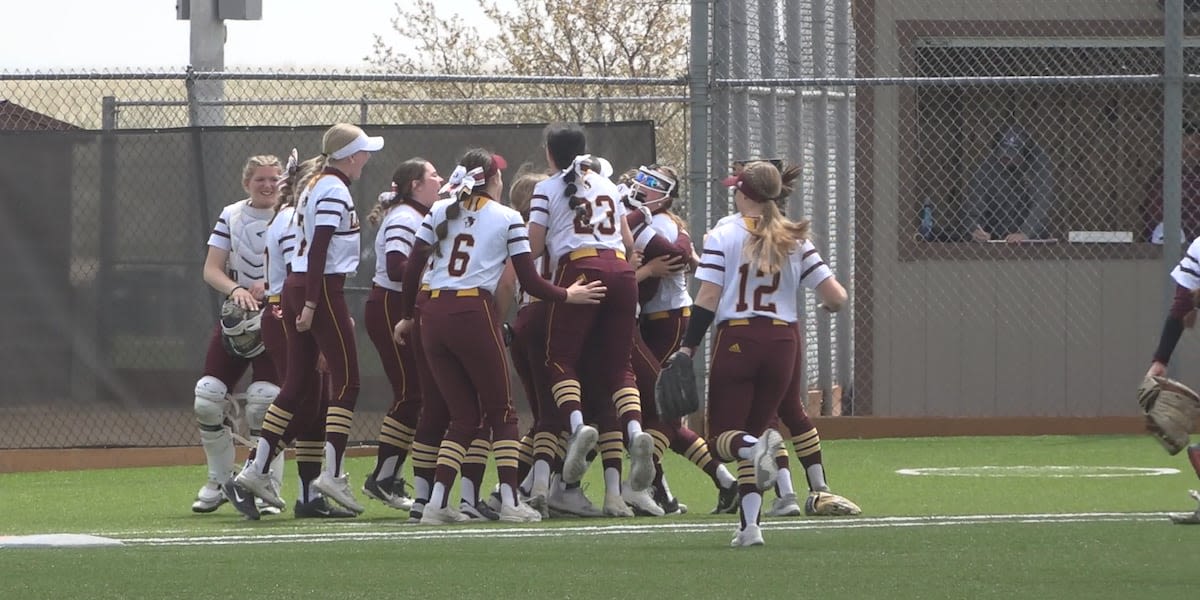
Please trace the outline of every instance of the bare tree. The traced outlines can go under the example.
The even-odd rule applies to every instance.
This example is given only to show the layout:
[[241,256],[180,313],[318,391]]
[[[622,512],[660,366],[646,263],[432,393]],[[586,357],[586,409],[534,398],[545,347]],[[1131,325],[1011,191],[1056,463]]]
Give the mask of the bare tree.
[[[377,97],[416,99],[456,99],[458,103],[436,103],[396,110],[390,117],[398,121],[469,123],[569,121],[653,120],[656,124],[659,155],[664,161],[679,165],[684,156],[686,107],[682,102],[616,102],[603,99],[619,96],[652,97],[682,95],[684,86],[607,86],[558,83],[536,85],[503,83],[503,76],[583,76],[637,78],[685,77],[687,72],[689,20],[688,4],[679,0],[594,0],[584,4],[546,0],[517,0],[502,4],[494,0],[474,0],[472,9],[485,18],[486,25],[474,28],[471,21],[446,18],[445,10],[440,15],[432,0],[396,3],[397,16],[391,21],[396,34],[413,48],[401,51],[387,38],[377,35],[373,55],[366,60],[375,68],[390,72],[496,76],[492,83],[375,86],[370,92]],[[580,98],[588,101],[544,103],[504,104],[469,101],[484,98]]]

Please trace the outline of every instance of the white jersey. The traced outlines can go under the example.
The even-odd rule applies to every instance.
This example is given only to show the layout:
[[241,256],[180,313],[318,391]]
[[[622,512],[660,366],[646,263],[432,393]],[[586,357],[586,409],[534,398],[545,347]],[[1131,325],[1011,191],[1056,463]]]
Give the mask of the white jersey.
[[374,282],[375,284],[393,291],[402,291],[402,283],[390,279],[387,272],[387,253],[397,251],[407,256],[411,254],[412,244],[416,233],[424,217],[420,210],[409,203],[405,202],[389,209],[382,220],[374,244],[376,260]]
[[1171,272],[1172,279],[1179,285],[1190,290],[1200,290],[1200,236],[1191,242],[1180,262]]
[[[660,278],[657,293],[642,306],[642,313],[653,313],[677,309],[691,306],[692,298],[689,293],[686,272],[681,271]],[[680,230],[676,222],[668,215],[661,213],[654,216],[651,225],[654,231],[672,243],[676,241],[680,234]]]
[[[457,219],[446,220],[446,208],[456,200],[442,200],[435,203],[417,231],[416,238],[434,247],[431,264],[427,269],[429,287],[434,290],[448,289],[453,290],[480,288],[494,294],[509,256],[530,252],[526,225],[518,212],[484,196],[477,196],[460,204],[462,210]],[[436,240],[436,229],[443,221],[448,223],[447,235],[440,242]]]
[[535,186],[530,205],[530,222],[546,227],[546,245],[556,253],[556,258],[582,248],[611,249],[621,251],[625,250],[620,224],[626,212],[615,184],[598,173],[590,171],[580,181],[577,177],[577,189],[576,196],[583,199],[583,218],[577,217],[576,211],[569,206],[569,201],[564,192],[566,184],[561,173],[540,182]]
[[339,176],[332,174],[322,174],[302,195],[298,212],[303,230],[303,240],[291,264],[294,272],[308,272],[308,257],[307,250],[318,226],[333,226],[335,230],[328,248],[324,274],[355,274],[360,258],[360,226],[349,189]]
[[744,249],[751,236],[748,230],[758,223],[752,218],[729,222],[710,231],[706,237],[701,262],[696,274],[697,279],[721,286],[723,291],[713,320],[719,323],[735,319],[766,317],[792,323],[798,320],[797,296],[800,286],[814,289],[833,274],[809,240],[799,243],[779,272],[772,275],[763,275],[745,256]]
[[250,200],[245,199],[226,206],[222,211],[208,241],[208,245],[229,252],[227,270],[231,278],[240,285],[246,286],[266,280],[265,255],[265,234],[267,226],[274,214],[274,208],[257,208],[250,205]]
[[281,209],[270,224],[266,234],[266,249],[268,272],[267,296],[273,296],[280,295],[287,275],[287,268],[295,254],[301,234],[299,226],[295,222],[294,215],[295,209],[292,205]]

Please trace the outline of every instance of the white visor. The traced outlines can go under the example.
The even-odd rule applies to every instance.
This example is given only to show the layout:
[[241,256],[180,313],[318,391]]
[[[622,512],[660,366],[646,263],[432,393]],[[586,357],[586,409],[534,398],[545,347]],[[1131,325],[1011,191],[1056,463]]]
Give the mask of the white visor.
[[343,159],[361,151],[374,152],[380,150],[384,147],[384,138],[377,136],[369,137],[364,134],[361,134],[351,142],[342,148],[334,152],[330,156],[331,158],[337,160]]

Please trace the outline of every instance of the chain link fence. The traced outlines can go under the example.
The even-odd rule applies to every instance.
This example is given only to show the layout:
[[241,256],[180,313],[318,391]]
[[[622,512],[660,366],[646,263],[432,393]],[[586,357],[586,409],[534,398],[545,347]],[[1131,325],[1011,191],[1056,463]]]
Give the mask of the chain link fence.
[[[360,75],[226,75],[110,73],[11,75],[0,92],[0,154],[14,158],[0,168],[0,189],[6,199],[0,234],[11,281],[25,283],[0,296],[0,309],[7,333],[0,356],[6,389],[0,401],[0,448],[193,445],[197,435],[189,397],[201,370],[220,300],[201,280],[207,238],[223,206],[244,197],[240,179],[245,158],[261,153],[283,156],[295,146],[303,157],[315,155],[328,122],[362,122],[361,90],[378,90],[366,107],[365,128],[388,141],[352,188],[363,222],[379,192],[387,190],[395,164],[420,155],[448,173],[464,150],[480,145],[503,153],[515,168],[525,163],[544,167],[542,124],[560,118],[584,122],[591,148],[622,170],[657,161],[661,152],[682,154],[683,130],[660,135],[655,129],[680,125],[681,99],[643,93],[612,99],[595,84],[584,82],[571,98],[527,94],[552,78],[524,78],[525,95],[519,95],[511,82],[485,81],[494,95],[457,103],[445,98],[408,102],[387,98],[384,86],[403,87],[416,78]],[[362,332],[356,337],[364,381],[352,440],[374,441],[392,397],[373,347]],[[373,228],[364,227],[362,260],[357,275],[347,284],[348,302],[358,323],[374,273]],[[231,92],[248,81],[257,92],[200,101],[197,96],[215,81]],[[470,79],[429,77],[429,86]]]
[[[805,363],[814,413],[889,416],[1102,416],[1131,414],[1130,392],[1144,370],[1161,324],[1170,270],[1187,241],[1200,234],[1200,167],[1199,20],[1183,1],[1122,0],[988,3],[945,0],[724,0],[693,3],[691,68],[688,78],[629,78],[293,73],[0,73],[0,146],[9,158],[0,167],[8,290],[0,295],[6,336],[0,348],[2,448],[194,444],[190,398],[217,300],[200,279],[205,239],[221,206],[238,198],[241,160],[257,153],[315,152],[322,127],[337,121],[361,123],[388,136],[388,151],[354,190],[365,212],[399,160],[419,153],[446,171],[467,144],[485,144],[538,163],[540,123],[561,120],[589,122],[595,149],[623,167],[655,160],[686,167],[689,222],[698,231],[733,210],[729,192],[715,183],[740,160],[777,157],[804,169],[787,213],[813,221],[814,241],[852,295],[849,310],[827,316],[807,294]],[[387,395],[372,347],[360,347],[365,378],[355,439],[373,440]],[[1185,338],[1177,354],[1181,371],[1200,357],[1200,346]],[[365,259],[355,294],[366,290],[370,261]]]
[[[714,3],[710,17],[711,168],[716,176],[727,173],[732,162],[749,157],[778,157],[803,166],[803,180],[788,213],[813,219],[815,242],[852,294],[852,309],[830,318],[806,297],[808,381],[822,396],[821,413],[896,416],[1104,416],[1133,414],[1130,393],[1145,370],[1160,328],[1169,271],[1185,243],[1198,234],[1192,179],[1200,175],[1200,154],[1182,121],[1200,117],[1200,97],[1195,86],[1198,20],[1179,3],[1129,0],[994,3],[935,0],[778,2],[737,0]],[[711,195],[710,217],[729,211],[729,194],[717,188]],[[1174,166],[1161,167],[1181,146],[1183,157],[1182,195]],[[1176,235],[1150,243],[1165,216]],[[1184,341],[1177,356],[1195,357],[1195,342]]]

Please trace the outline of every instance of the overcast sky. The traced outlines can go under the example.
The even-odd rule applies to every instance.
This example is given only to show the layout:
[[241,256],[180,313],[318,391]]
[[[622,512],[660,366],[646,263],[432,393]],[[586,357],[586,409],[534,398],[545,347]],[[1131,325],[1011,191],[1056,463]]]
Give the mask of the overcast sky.
[[[189,62],[189,22],[176,19],[176,0],[4,0],[0,22],[0,71],[147,68],[183,69]],[[227,21],[226,66],[232,68],[277,67],[360,67],[371,53],[375,33],[399,46],[401,38],[390,26],[395,13],[395,0],[262,0],[264,18],[260,21]],[[448,15],[476,5],[473,0],[437,0]]]

